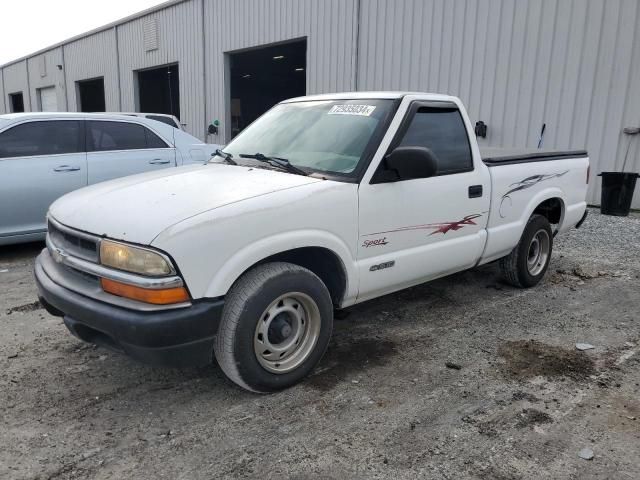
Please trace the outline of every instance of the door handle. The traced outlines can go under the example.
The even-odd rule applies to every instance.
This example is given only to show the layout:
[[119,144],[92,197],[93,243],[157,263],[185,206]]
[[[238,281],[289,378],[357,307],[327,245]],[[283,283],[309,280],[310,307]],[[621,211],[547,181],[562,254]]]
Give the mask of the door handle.
[[149,164],[156,165],[165,164],[169,164],[170,162],[170,160],[155,159],[150,161],[149,160]]
[[482,185],[473,185],[468,187],[468,194],[469,198],[477,198],[482,197],[483,193],[483,189]]
[[68,172],[79,171],[81,167],[65,165],[61,165],[53,169],[54,172]]

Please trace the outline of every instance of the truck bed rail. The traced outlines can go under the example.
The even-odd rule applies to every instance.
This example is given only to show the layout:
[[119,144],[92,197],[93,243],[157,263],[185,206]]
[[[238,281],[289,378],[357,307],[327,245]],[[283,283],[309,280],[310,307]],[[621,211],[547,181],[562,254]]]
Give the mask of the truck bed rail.
[[488,148],[486,149],[480,149],[482,159],[485,164],[490,167],[534,162],[547,161],[588,157],[587,150],[564,151],[542,150],[527,150]]

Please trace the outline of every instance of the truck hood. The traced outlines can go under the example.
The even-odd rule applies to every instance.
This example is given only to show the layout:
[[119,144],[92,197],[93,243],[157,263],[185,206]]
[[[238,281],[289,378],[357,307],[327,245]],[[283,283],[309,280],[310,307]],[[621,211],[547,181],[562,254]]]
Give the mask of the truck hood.
[[98,184],[69,193],[52,204],[48,214],[64,225],[90,233],[139,244],[150,244],[157,235],[170,226],[200,213],[244,200],[323,181],[319,179],[270,170],[222,164],[208,164],[181,167],[127,177]]

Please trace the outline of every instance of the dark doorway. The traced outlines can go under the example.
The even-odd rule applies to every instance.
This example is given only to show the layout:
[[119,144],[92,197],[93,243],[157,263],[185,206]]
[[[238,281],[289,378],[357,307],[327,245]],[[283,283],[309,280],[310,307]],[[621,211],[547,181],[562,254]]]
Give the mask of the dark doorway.
[[159,113],[175,115],[180,120],[179,83],[179,72],[178,65],[171,65],[137,72],[138,79],[139,105],[139,111],[146,113]]
[[105,99],[104,78],[98,78],[96,79],[79,81],[77,82],[79,98],[79,110],[82,112],[106,112]]
[[234,136],[275,104],[285,99],[306,94],[306,40],[298,41],[258,48],[247,51],[229,54],[230,78],[231,135]]
[[10,111],[13,113],[19,113],[24,112],[24,103],[22,91],[17,93],[9,94],[10,102]]

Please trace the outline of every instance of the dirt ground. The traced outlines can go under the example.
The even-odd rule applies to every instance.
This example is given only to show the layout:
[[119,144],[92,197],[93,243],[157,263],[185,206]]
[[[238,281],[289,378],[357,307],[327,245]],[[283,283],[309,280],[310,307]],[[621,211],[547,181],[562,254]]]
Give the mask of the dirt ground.
[[[493,264],[353,307],[337,321],[330,350],[313,376],[300,385],[275,395],[261,396],[244,392],[226,381],[217,366],[184,370],[159,369],[138,364],[122,356],[81,343],[67,332],[60,319],[50,316],[37,304],[31,266],[42,244],[0,248],[0,479],[127,479],[318,478],[329,479],[412,478],[547,479],[640,479],[640,214],[624,219],[601,216],[594,209],[583,228],[557,238],[550,271],[542,284],[531,290],[516,290],[502,283]],[[596,348],[582,352],[575,348],[576,343],[590,343]],[[579,458],[580,450],[592,449],[593,460]]]

